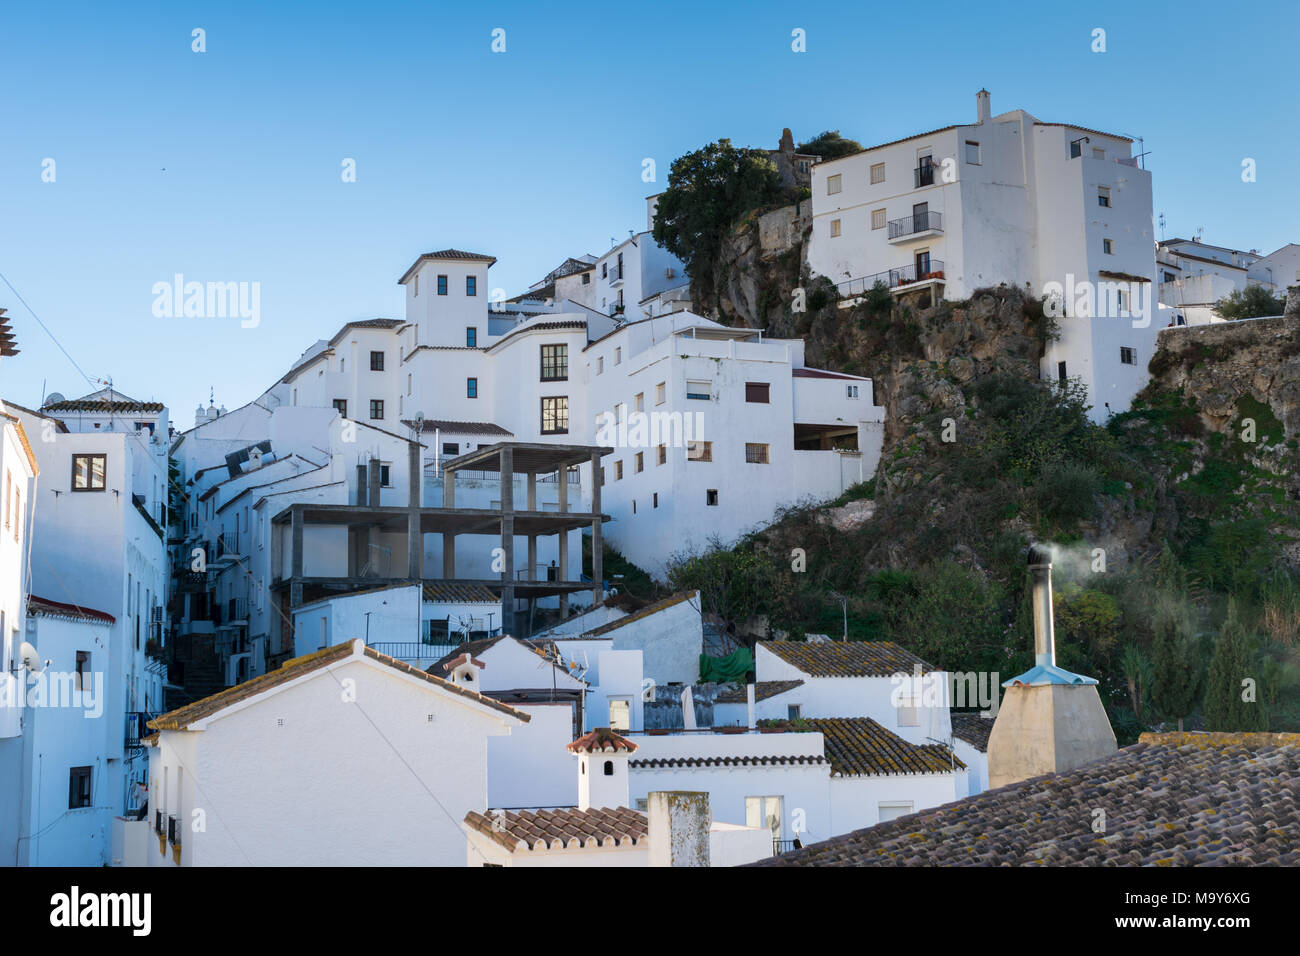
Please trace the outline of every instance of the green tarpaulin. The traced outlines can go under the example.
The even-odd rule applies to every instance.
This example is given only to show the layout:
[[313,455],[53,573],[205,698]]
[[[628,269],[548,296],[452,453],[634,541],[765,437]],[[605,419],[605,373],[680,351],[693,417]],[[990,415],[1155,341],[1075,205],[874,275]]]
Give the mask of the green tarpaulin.
[[700,681],[720,683],[729,682],[743,682],[748,672],[754,670],[754,660],[752,652],[747,648],[743,647],[724,657],[711,657],[701,654],[700,659]]

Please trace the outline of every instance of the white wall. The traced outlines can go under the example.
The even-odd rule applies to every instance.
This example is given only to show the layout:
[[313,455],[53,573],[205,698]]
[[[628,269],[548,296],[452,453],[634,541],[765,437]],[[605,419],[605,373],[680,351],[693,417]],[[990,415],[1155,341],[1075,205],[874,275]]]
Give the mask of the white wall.
[[577,758],[564,748],[573,740],[573,708],[568,702],[553,703],[533,703],[514,705],[531,715],[529,723],[513,728],[508,736],[491,738],[488,743],[488,806],[496,808],[571,807],[578,803]]

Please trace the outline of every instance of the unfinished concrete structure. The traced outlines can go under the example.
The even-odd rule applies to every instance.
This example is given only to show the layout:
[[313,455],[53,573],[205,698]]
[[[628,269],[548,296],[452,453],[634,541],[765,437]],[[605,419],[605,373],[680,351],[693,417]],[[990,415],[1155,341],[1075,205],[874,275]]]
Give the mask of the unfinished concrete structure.
[[[443,500],[440,507],[429,507],[421,501],[421,445],[411,441],[408,458],[410,495],[406,506],[380,505],[380,463],[372,461],[366,475],[359,465],[356,504],[293,503],[273,517],[272,553],[273,583],[286,613],[312,600],[376,586],[376,577],[365,572],[368,552],[377,535],[405,534],[407,557],[405,576],[389,574],[388,580],[410,583],[448,581],[485,586],[501,596],[506,632],[515,632],[516,601],[559,596],[561,617],[567,616],[569,594],[590,589],[593,603],[603,600],[601,524],[610,517],[602,513],[599,483],[592,484],[590,512],[569,510],[569,470],[590,462],[594,474],[599,474],[601,458],[614,449],[596,446],[502,442],[462,455],[443,464]],[[312,525],[347,529],[346,572],[342,574],[307,573],[306,529]],[[456,577],[456,538],[466,535],[492,535],[500,542],[493,568],[500,578],[474,579]],[[456,476],[465,471],[500,475],[500,507],[459,509],[456,505]],[[581,568],[571,577],[567,532],[590,525],[594,557],[591,582],[581,581]],[[547,535],[558,535],[558,563],[554,574],[541,579],[537,573],[537,539]],[[441,578],[426,575],[423,535],[436,533],[442,537],[443,563]],[[560,489],[557,511],[538,510],[536,488],[539,477],[555,474]],[[516,570],[515,536],[525,537],[528,556],[526,567]],[[522,509],[515,504],[515,475],[525,477],[526,500]],[[336,554],[333,567],[344,567]]]

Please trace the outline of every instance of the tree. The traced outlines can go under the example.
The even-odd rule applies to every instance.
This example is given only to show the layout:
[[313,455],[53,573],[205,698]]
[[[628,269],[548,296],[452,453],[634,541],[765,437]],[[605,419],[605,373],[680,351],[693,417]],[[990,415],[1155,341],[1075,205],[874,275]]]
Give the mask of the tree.
[[1255,658],[1247,633],[1238,618],[1235,602],[1230,600],[1227,618],[1216,641],[1207,676],[1204,704],[1205,722],[1208,730],[1225,732],[1258,731],[1267,729],[1267,714],[1264,705],[1247,692],[1246,679],[1259,679]]
[[1143,703],[1146,692],[1151,683],[1152,673],[1151,662],[1136,645],[1127,645],[1122,657],[1121,664],[1128,687],[1130,700],[1135,717],[1141,723],[1143,716]]
[[727,231],[744,213],[778,199],[781,194],[779,171],[764,150],[733,147],[727,138],[675,159],[670,169],[667,188],[659,199],[653,227],[654,240],[683,261],[690,276],[696,279],[711,273]]
[[1236,290],[1219,300],[1215,306],[1215,311],[1224,318],[1232,320],[1281,315],[1285,312],[1285,300],[1275,296],[1262,286],[1252,284],[1241,290]]
[[1200,688],[1201,673],[1191,616],[1180,597],[1169,594],[1158,598],[1154,625],[1152,701],[1160,712],[1177,720],[1179,730],[1183,731],[1183,721],[1194,709]]
[[863,151],[862,145],[856,141],[842,137],[837,129],[823,132],[798,146],[796,152],[820,156],[823,161],[829,160]]

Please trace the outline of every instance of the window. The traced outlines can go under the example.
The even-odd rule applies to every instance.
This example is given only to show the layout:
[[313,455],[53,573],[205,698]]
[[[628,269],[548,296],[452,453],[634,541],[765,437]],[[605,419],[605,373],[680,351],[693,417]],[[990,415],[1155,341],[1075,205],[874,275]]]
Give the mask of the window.
[[661,382],[656,385],[655,398],[656,405],[664,404],[666,400],[666,383]]
[[697,461],[712,462],[712,441],[691,441],[687,443],[687,461]]
[[745,382],[745,401],[748,403],[769,403],[770,384],[757,382]]
[[412,394],[412,377],[411,373],[408,373],[407,378],[407,386],[406,393],[408,396]]
[[346,399],[334,399],[332,403],[333,407],[342,417],[347,418],[347,403]]
[[830,221],[830,235],[832,238],[839,237],[842,235],[841,219],[835,219]]
[[384,404],[383,400],[375,400],[371,399],[369,403],[370,420],[382,420],[384,417]]
[[706,506],[718,506],[718,493],[717,489],[706,489]]
[[1122,364],[1131,365],[1135,365],[1135,349],[1128,347],[1121,347],[1120,350]]
[[70,768],[70,777],[68,809],[86,808],[92,806],[92,795],[91,778],[92,768],[88,766]]
[[666,444],[661,444],[657,446],[657,464],[662,465],[666,463],[666,452],[667,448]]
[[885,182],[885,163],[873,164],[870,168],[870,184],[877,184]]
[[379,467],[380,475],[380,483],[381,487],[389,488],[392,487],[391,482],[391,465],[386,463],[381,463]]
[[919,715],[916,698],[910,697],[901,697],[896,709],[899,727],[914,727],[919,726]]
[[839,194],[842,190],[842,176],[839,174],[827,177],[827,195]]
[[466,296],[476,296],[476,276],[466,276]]
[[541,401],[541,433],[546,434],[567,434],[569,422],[568,397],[543,397]]
[[1092,155],[1094,159],[1105,160],[1105,148],[1093,147],[1092,150]]
[[471,377],[466,379],[466,394],[468,398],[477,398],[477,390],[478,382],[476,377]]
[[597,356],[597,375],[603,374],[604,360],[604,356]]
[[602,262],[601,267],[601,278],[603,279],[608,277],[608,262]]
[[1060,361],[1058,364],[1058,380],[1061,382],[1065,382],[1067,378],[1067,370],[1065,361]]
[[778,796],[745,797],[746,813],[746,826],[753,827],[765,827],[771,831],[774,840],[780,840],[782,828],[782,798]]
[[621,364],[621,347],[616,347],[614,355],[614,365],[618,365]]
[[614,776],[614,766],[612,760],[605,760],[603,763],[603,776]]
[[965,141],[965,159],[968,164],[981,165],[980,149],[980,145],[978,141]]
[[590,272],[582,273],[581,282],[582,285],[590,285]]
[[617,274],[616,278],[623,279],[623,253],[621,252],[617,254]]
[[82,454],[72,456],[72,491],[104,491],[106,487],[106,454]]
[[90,668],[91,654],[87,651],[77,651],[75,658],[75,690],[91,690],[91,685],[88,679],[91,673]]
[[911,802],[881,802],[879,805],[879,822],[882,823],[910,814],[914,812],[914,804]]
[[1111,192],[1109,187],[1098,187],[1098,201],[1100,207],[1111,207]]
[[1177,277],[1172,273],[1168,271],[1163,272],[1162,282],[1167,283],[1177,281]]
[[855,385],[848,385],[846,388],[846,397],[850,399],[857,399],[859,396],[859,386]]
[[623,464],[622,460],[615,461],[615,480],[621,480],[623,476]]
[[414,278],[413,284],[414,288],[414,297],[418,297],[419,293],[419,275],[417,274]]
[[635,456],[635,472],[640,474],[644,469],[644,452],[637,452]]
[[1108,255],[1113,254],[1113,240],[1104,237],[1103,242],[1103,252]]
[[609,698],[609,709],[610,729],[616,731],[630,731],[630,715],[631,711],[629,698]]
[[448,293],[448,275],[437,275],[437,294],[441,296],[446,296]]
[[470,348],[477,348],[477,331],[476,327],[467,327],[466,332],[466,346]]
[[711,381],[703,380],[688,380],[686,384],[687,388],[686,393],[686,398],[690,400],[711,400],[711,395],[712,385]]
[[745,459],[747,463],[752,463],[769,464],[769,445],[761,443],[746,443],[745,448]]
[[541,381],[568,381],[567,345],[563,344],[557,345],[542,345],[540,349]]
[[634,410],[637,412],[644,412],[644,393],[637,393],[634,399]]
[[871,226],[872,230],[877,230],[885,228],[887,223],[885,207],[871,211]]
[[631,502],[632,508],[632,512],[634,515],[637,514],[637,504],[635,499],[632,499]]
[[453,456],[459,455],[459,443],[455,442],[444,442],[442,445],[442,455]]
[[653,501],[652,507],[657,509],[658,505],[658,493],[656,492],[652,495]]
[[381,351],[370,351],[370,370],[375,371],[384,371],[384,353]]
[[801,705],[797,704],[793,704],[787,706],[787,719],[791,721],[796,721],[801,719]]
[[1075,140],[1070,143],[1070,158],[1079,158],[1082,154],[1081,140]]

